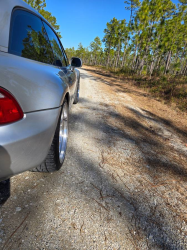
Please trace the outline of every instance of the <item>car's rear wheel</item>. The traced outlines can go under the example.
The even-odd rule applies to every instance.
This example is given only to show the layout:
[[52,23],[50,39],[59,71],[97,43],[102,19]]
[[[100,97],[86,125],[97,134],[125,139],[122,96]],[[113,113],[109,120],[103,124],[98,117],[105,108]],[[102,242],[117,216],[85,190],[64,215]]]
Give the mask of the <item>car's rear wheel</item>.
[[2,181],[0,183],[0,205],[2,205],[7,201],[10,196],[10,179],[6,179],[8,180]]
[[68,104],[66,99],[63,104],[61,112],[58,123],[53,140],[48,154],[44,162],[33,170],[35,172],[52,172],[56,171],[60,169],[65,159],[66,149],[67,149],[68,131],[68,125],[69,109]]

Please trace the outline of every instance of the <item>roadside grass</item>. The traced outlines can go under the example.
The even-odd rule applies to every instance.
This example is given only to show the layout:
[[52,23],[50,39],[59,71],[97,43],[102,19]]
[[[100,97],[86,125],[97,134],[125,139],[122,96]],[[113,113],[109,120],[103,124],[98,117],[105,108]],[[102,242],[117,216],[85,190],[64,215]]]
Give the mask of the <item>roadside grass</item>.
[[163,99],[168,103],[172,103],[176,104],[177,107],[183,111],[187,111],[187,77],[179,77],[181,76],[174,77],[170,76],[170,77],[163,76],[159,77],[152,77],[152,78],[135,76],[133,79],[135,81],[135,85],[139,87],[149,91],[153,96]]
[[111,68],[107,69],[106,67],[100,66],[96,66],[86,65],[89,66],[94,67],[106,73],[108,73],[112,76],[117,77],[121,80],[132,80],[131,83],[140,88],[142,88],[152,94],[153,96],[163,100],[167,103],[176,105],[179,109],[186,112],[187,110],[187,77],[181,76],[156,76],[156,75],[151,77],[143,75],[142,76],[133,74],[133,72],[128,72],[130,71],[126,69],[122,69],[116,70]]

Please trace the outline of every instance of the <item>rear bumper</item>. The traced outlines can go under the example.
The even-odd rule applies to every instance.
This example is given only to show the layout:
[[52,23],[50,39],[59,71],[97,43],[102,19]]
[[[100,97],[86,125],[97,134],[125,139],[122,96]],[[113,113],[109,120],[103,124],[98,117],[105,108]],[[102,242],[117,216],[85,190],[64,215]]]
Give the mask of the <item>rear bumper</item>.
[[50,147],[55,131],[57,125],[58,119],[60,112],[60,108],[55,109],[35,112],[26,114],[24,118],[20,121],[9,125],[0,126],[0,181],[8,178],[12,176],[33,168],[41,164],[46,157]]

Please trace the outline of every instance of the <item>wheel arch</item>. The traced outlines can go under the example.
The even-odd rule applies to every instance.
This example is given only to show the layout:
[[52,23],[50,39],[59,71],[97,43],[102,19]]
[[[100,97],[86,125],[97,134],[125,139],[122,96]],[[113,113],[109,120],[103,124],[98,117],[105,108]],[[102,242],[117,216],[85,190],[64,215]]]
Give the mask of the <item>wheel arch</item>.
[[70,105],[70,95],[68,91],[65,95],[64,99],[66,99],[69,107]]

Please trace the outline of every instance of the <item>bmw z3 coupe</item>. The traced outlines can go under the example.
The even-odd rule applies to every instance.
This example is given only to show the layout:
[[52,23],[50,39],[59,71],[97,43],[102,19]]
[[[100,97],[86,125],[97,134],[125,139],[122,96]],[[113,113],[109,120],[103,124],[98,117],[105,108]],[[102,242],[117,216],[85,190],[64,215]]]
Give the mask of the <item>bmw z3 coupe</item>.
[[35,10],[21,0],[0,0],[0,181],[5,180],[14,175],[30,169],[37,171],[52,172],[60,169],[64,160],[67,146],[68,132],[68,113],[73,103],[77,103],[79,98],[80,74],[76,68],[83,66],[80,58],[72,57],[70,64],[64,49],[55,31],[49,23]]

